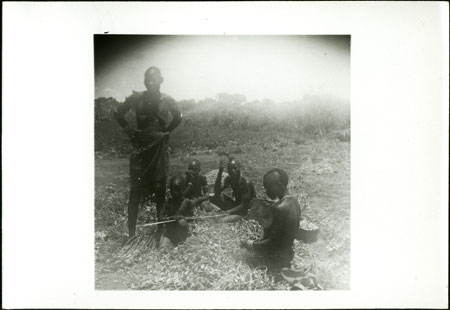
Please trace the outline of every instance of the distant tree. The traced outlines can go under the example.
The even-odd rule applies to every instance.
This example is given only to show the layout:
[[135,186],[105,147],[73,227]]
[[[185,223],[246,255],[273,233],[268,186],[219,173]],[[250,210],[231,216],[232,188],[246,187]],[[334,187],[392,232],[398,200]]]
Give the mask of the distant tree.
[[205,110],[209,109],[209,108],[217,103],[215,99],[213,98],[207,98],[202,100],[201,100],[197,102],[197,109],[200,110]]
[[195,103],[197,102],[193,99],[189,100],[182,100],[178,102],[181,108],[184,112],[187,112],[193,109],[197,103]]
[[220,94],[216,95],[216,99],[219,104],[226,104],[232,106],[239,106],[245,103],[246,102],[246,98],[244,95],[240,94],[218,93]]
[[102,97],[95,99],[94,105],[95,115],[95,121],[99,121],[108,120],[112,119],[112,114],[114,109],[118,108],[119,103],[116,99],[111,97],[108,98]]
[[275,102],[272,100],[268,98],[264,98],[261,103],[263,104],[261,105],[269,106],[274,105]]

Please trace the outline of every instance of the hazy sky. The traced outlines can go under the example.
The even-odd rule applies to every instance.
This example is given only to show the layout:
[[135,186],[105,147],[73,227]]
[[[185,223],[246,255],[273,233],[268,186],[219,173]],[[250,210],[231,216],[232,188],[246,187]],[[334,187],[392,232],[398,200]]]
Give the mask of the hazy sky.
[[278,101],[301,99],[305,94],[333,96],[343,99],[350,99],[350,36],[171,36],[111,35],[96,35],[94,39],[95,59],[95,97],[113,97],[121,101],[134,90],[141,91],[145,89],[143,82],[145,70],[150,66],[156,66],[161,69],[164,79],[161,90],[178,100],[187,99],[202,99],[215,96],[221,92],[244,94],[249,101],[268,98]]

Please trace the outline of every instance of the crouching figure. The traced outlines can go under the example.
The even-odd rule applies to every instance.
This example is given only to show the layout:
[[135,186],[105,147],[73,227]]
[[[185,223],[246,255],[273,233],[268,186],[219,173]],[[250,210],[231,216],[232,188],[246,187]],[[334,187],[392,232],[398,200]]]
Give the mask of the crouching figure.
[[257,258],[271,270],[278,270],[285,267],[289,268],[294,255],[293,246],[298,230],[301,213],[299,204],[296,198],[289,195],[287,188],[288,182],[288,176],[286,172],[280,169],[272,169],[265,174],[263,178],[263,184],[269,198],[278,200],[273,207],[273,219],[270,227],[266,230],[262,239],[257,241],[247,240],[240,240],[240,246],[254,253]]

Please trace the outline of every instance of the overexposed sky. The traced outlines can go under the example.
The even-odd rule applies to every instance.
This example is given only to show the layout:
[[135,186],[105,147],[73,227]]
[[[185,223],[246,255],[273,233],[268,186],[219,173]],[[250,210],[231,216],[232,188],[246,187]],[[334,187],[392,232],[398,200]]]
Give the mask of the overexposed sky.
[[299,100],[306,94],[338,97],[347,101],[350,97],[350,36],[171,36],[149,36],[101,35],[95,37],[95,97],[113,97],[121,101],[133,91],[144,90],[143,78],[145,70],[150,66],[156,66],[160,68],[165,79],[161,90],[178,100],[189,99],[200,100],[209,97],[213,97],[222,92],[244,94],[249,101],[267,98],[277,101]]

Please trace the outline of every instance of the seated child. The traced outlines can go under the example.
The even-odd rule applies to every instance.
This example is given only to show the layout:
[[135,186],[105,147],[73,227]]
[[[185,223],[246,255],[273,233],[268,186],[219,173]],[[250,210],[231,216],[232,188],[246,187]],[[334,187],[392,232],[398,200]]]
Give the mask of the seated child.
[[240,245],[244,248],[251,250],[262,259],[263,263],[271,270],[278,270],[284,267],[289,267],[294,256],[293,245],[298,231],[301,213],[299,204],[296,198],[289,195],[287,188],[288,182],[288,176],[285,171],[278,169],[272,169],[265,174],[263,178],[263,184],[269,198],[273,199],[278,198],[279,200],[273,205],[273,218],[271,226],[265,232],[263,239],[258,241],[246,240],[241,240]]
[[183,195],[186,198],[192,200],[193,206],[199,206],[203,209],[207,211],[220,211],[208,202],[209,198],[209,192],[208,187],[207,180],[205,176],[200,174],[201,170],[201,162],[195,159],[190,162],[188,166],[188,170],[186,173],[186,181],[187,185]]
[[[255,188],[253,183],[242,176],[241,175],[241,167],[239,162],[233,158],[229,158],[228,163],[221,161],[220,163],[218,175],[215,183],[214,196],[209,200],[223,210],[229,216],[225,216],[222,220],[226,222],[234,222],[238,221],[247,215],[250,201],[256,197]],[[223,187],[222,184],[222,174],[226,164],[229,175],[225,177]],[[228,188],[232,188],[232,197],[230,197],[223,192]]]
[[165,233],[161,236],[160,247],[175,246],[184,241],[185,241],[189,234],[189,230],[188,223],[185,217],[193,216],[193,206],[191,201],[182,197],[186,186],[186,181],[182,175],[175,175],[170,180],[170,191],[171,197],[167,199],[161,211],[160,221],[176,219],[176,221],[165,224],[166,229]]

